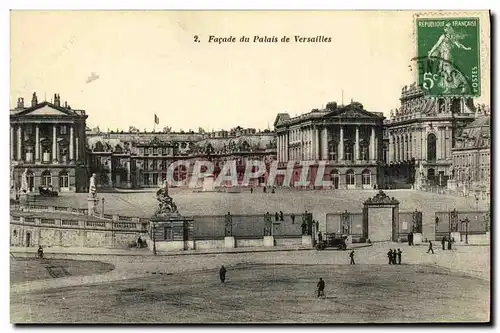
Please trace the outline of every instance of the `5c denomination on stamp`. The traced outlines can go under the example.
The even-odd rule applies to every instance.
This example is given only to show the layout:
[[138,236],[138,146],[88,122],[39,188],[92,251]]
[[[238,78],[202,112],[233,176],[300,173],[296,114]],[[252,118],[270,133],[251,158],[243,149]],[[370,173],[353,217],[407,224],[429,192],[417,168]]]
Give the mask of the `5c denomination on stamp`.
[[477,97],[481,95],[480,60],[480,29],[479,18],[417,18],[416,23],[417,59],[419,67],[417,81],[425,93],[431,96],[466,96]]

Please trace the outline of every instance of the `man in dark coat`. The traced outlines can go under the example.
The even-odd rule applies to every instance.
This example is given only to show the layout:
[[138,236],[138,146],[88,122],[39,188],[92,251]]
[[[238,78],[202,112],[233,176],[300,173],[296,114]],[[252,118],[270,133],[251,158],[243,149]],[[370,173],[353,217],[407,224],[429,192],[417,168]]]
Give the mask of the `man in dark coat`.
[[280,221],[284,221],[284,213],[282,211],[278,212],[280,213]]
[[442,239],[441,244],[442,242],[442,250],[445,250],[446,237],[445,235]]
[[224,266],[222,264],[222,266],[219,272],[221,282],[223,283],[225,282],[226,270]]
[[279,215],[277,211],[275,214],[275,221],[279,221]]
[[432,243],[429,239],[429,247],[427,253],[432,252],[433,255],[434,253]]
[[295,215],[292,213],[290,217],[292,221],[292,224],[294,224],[295,220]]
[[317,285],[317,297],[321,297],[322,296],[324,297],[325,282],[324,282],[321,277]]
[[398,264],[401,265],[402,251],[398,248],[397,256],[398,260]]
[[350,259],[350,265],[355,265],[354,256],[354,251],[351,251],[349,255]]
[[389,261],[390,266],[392,263],[392,250],[391,248],[387,254]]
[[392,264],[395,265],[397,264],[397,252],[395,248],[392,253]]
[[448,240],[448,250],[452,250],[452,241],[453,241],[450,237]]

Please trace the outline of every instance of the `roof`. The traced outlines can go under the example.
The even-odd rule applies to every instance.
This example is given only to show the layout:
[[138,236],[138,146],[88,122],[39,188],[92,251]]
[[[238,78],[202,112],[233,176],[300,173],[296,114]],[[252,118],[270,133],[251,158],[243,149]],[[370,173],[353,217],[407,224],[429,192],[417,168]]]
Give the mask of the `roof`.
[[457,148],[486,148],[490,147],[491,135],[490,117],[483,115],[477,118],[471,123],[466,126],[462,131],[457,139]]
[[44,117],[51,116],[58,116],[81,117],[87,117],[84,110],[73,109],[66,107],[58,106],[49,102],[45,101],[30,107],[24,108],[16,108],[10,110],[10,116],[16,118],[14,117],[27,116],[40,116]]

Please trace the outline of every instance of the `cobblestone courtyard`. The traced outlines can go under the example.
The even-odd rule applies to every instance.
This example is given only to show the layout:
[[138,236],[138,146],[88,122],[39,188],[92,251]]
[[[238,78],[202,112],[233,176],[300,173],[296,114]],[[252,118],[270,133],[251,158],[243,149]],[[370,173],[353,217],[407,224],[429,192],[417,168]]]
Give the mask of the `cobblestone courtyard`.
[[[378,244],[356,251],[357,266],[347,266],[347,251],[302,251],[267,253],[192,255],[161,257],[101,256],[98,260],[113,264],[116,268],[108,273],[80,277],[76,276],[11,284],[11,322],[58,323],[107,323],[254,322],[344,322],[351,323],[370,322],[489,321],[489,248],[485,246],[460,247],[452,251],[436,251],[436,255],[428,255],[424,246],[410,248],[402,245],[403,266],[390,266],[386,264],[385,252],[395,244]],[[326,299],[316,299],[313,292],[320,276],[327,282]],[[222,264],[228,268],[227,283],[223,285],[219,282],[217,270]],[[77,256],[82,260],[87,260],[93,256]]]

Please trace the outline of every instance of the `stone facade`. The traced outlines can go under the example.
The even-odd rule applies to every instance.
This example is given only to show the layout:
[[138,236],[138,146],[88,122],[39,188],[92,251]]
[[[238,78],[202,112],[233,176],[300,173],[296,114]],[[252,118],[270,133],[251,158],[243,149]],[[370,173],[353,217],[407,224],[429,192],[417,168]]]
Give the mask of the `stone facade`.
[[[364,110],[363,105],[355,102],[345,106],[337,106],[336,102],[331,102],[322,110],[315,109],[308,113],[292,118],[286,113],[279,113],[275,121],[277,148],[277,157],[279,168],[285,169],[290,161],[294,162],[305,161],[311,164],[309,175],[313,183],[318,176],[325,180],[331,180],[334,188],[345,188],[349,189],[362,188],[372,188],[377,184],[378,162],[381,158],[383,114],[379,112],[371,112]],[[291,179],[292,185],[299,179],[302,166],[298,165],[295,169]],[[326,165],[325,175],[316,175],[320,161]]]
[[425,175],[430,185],[437,185],[446,186],[447,175],[452,164],[452,150],[455,145],[455,141],[462,129],[475,119],[475,107],[471,98],[433,98],[425,96],[422,90],[415,84],[404,86],[401,93],[401,108],[391,111],[390,118],[384,121],[384,134],[383,159],[386,164],[406,164],[413,160],[418,165],[422,163]]
[[28,192],[38,191],[38,187],[51,188],[56,191],[67,192],[85,191],[87,180],[87,160],[85,134],[85,125],[87,117],[84,110],[74,110],[67,103],[61,105],[60,97],[56,94],[52,102],[45,101],[40,103],[34,92],[30,106],[25,106],[23,97],[18,99],[16,108],[10,110],[10,152],[12,188],[20,189],[21,175],[27,169]]
[[478,192],[481,194],[489,194],[491,182],[490,179],[490,159],[491,136],[490,117],[488,114],[481,113],[476,120],[463,129],[456,141],[456,144],[452,151],[453,161],[453,166],[450,172],[450,177],[455,183],[456,188],[467,192]]

